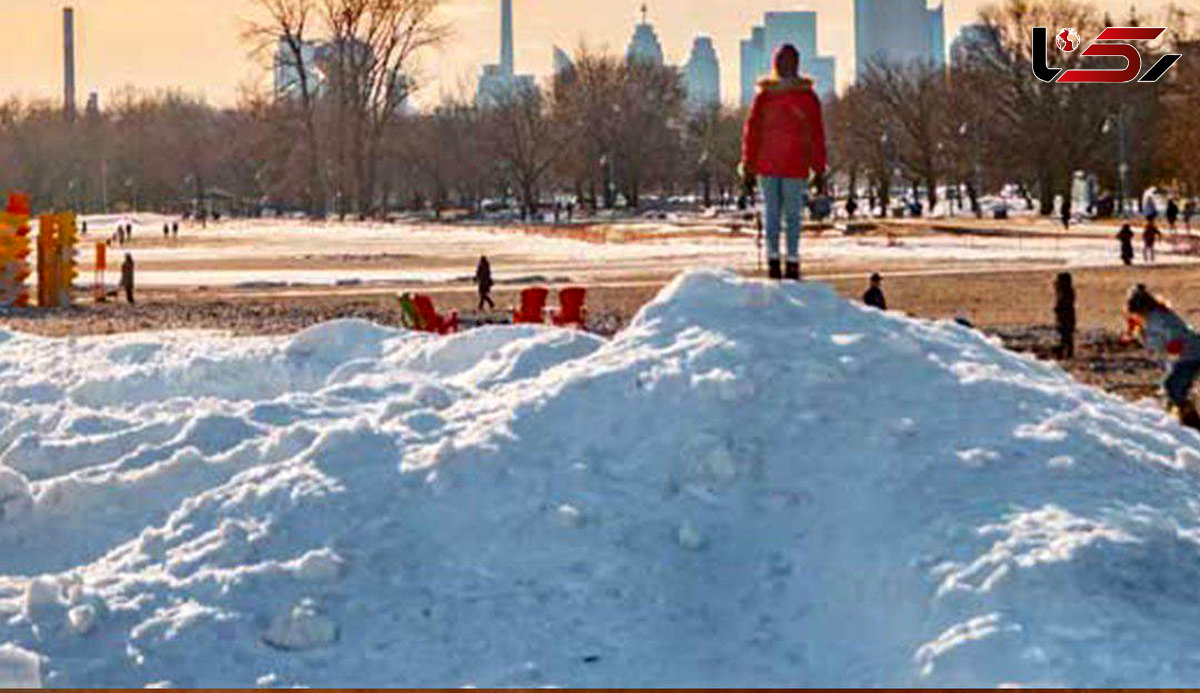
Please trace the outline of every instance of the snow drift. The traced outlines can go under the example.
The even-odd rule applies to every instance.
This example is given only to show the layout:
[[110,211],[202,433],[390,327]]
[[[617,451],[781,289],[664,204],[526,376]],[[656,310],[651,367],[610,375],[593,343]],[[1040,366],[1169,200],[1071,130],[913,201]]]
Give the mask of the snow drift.
[[1195,624],[1200,615],[1200,438],[1148,407],[1132,406],[1075,383],[1057,369],[1006,352],[973,331],[873,312],[842,301],[824,286],[767,286],[713,271],[680,277],[614,341],[541,328],[491,328],[441,340],[354,322],[330,323],[289,338],[237,339],[196,332],[69,340],[0,334],[0,686],[388,686],[991,685],[1168,686],[1194,683],[1200,675]]

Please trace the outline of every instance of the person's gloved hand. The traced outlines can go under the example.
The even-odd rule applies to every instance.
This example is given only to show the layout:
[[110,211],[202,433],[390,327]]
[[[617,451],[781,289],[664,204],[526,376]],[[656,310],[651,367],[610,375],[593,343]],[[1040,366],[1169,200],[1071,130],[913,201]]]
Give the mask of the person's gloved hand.
[[826,184],[827,184],[825,172],[821,171],[822,172],[815,172],[810,179],[810,184],[813,190],[819,195],[826,195]]
[[754,196],[757,184],[757,178],[751,166],[745,162],[740,162],[737,168],[737,173],[742,185],[743,191],[747,196]]

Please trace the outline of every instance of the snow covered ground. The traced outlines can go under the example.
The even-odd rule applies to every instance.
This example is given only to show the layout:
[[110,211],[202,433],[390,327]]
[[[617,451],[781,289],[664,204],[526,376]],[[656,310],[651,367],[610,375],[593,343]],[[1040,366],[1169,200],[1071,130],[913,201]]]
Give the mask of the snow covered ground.
[[711,270],[682,275],[615,340],[538,327],[488,328],[441,340],[354,322],[329,323],[292,337],[236,339],[205,333],[163,333],[66,340],[0,334],[0,686],[398,686],[980,685],[1173,686],[1200,678],[1195,624],[1200,613],[1200,439],[1152,408],[1133,406],[1077,384],[1056,368],[1008,353],[969,329],[876,313],[842,301],[823,285],[767,286]]
[[[134,246],[110,250],[109,284],[115,284],[121,253],[132,252],[139,267],[138,286],[155,287],[290,285],[329,286],[347,282],[396,284],[469,283],[480,255],[489,255],[500,280],[525,277],[552,278],[595,285],[648,280],[665,280],[692,266],[725,266],[748,270],[757,268],[759,250],[751,236],[734,236],[713,226],[711,236],[695,237],[693,223],[651,222],[629,227],[652,237],[630,242],[596,243],[524,233],[514,227],[442,226],[421,224],[313,223],[290,221],[232,221],[204,229],[184,227],[179,243],[161,244],[161,217],[139,216]],[[880,236],[845,236],[838,232],[805,235],[802,248],[805,260],[820,275],[822,264],[869,269],[902,264],[951,263],[960,268],[1101,267],[1119,265],[1116,240],[1105,237],[1076,236],[1061,238],[981,237],[946,234],[901,237],[896,243]],[[108,236],[110,219],[93,218],[90,242]],[[1162,262],[1192,262],[1196,259],[1174,254],[1166,244],[1159,249]],[[81,249],[84,281],[90,278],[91,246]]]

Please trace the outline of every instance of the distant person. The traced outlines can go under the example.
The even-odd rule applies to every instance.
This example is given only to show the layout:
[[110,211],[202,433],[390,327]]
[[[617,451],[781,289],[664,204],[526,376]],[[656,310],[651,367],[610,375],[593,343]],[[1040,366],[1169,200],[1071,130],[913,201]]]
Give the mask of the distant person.
[[1149,221],[1146,225],[1143,232],[1143,259],[1147,264],[1151,264],[1155,263],[1156,259],[1155,247],[1162,234],[1153,221]]
[[1124,224],[1117,235],[1120,245],[1120,256],[1124,265],[1131,266],[1134,259],[1134,248],[1133,246],[1134,232],[1129,224]]
[[569,225],[571,222],[572,224],[575,210],[575,203],[572,201],[567,203],[567,221]]
[[[774,58],[774,75],[761,81],[744,128],[742,166],[743,179],[751,188],[756,176],[761,184],[766,204],[766,228],[770,278],[797,281],[801,279],[800,242],[802,211],[807,203],[809,180],[823,194],[825,186],[826,145],[821,103],[813,88],[812,80],[799,77],[800,54],[792,44],[781,46]],[[780,236],[784,223],[787,231],[786,271],[781,267]]]
[[479,261],[474,279],[478,289],[479,297],[479,301],[478,310],[483,311],[486,305],[489,310],[495,310],[495,305],[493,300],[490,295],[494,284],[490,263],[487,257],[483,256]]
[[1166,209],[1166,217],[1170,230],[1174,233],[1177,229],[1177,224],[1180,214],[1180,208],[1177,201],[1172,197],[1168,202]]
[[862,299],[864,304],[870,307],[883,311],[888,311],[886,299],[881,287],[883,280],[881,274],[875,273],[870,277],[868,290],[864,294]]
[[124,260],[121,266],[121,273],[120,288],[124,290],[128,303],[132,306],[135,302],[134,296],[135,278],[135,264],[131,254],[126,252]]
[[1068,360],[1074,358],[1075,352],[1075,338],[1077,318],[1076,311],[1076,295],[1073,285],[1072,274],[1063,272],[1058,275],[1055,284],[1055,311],[1056,327],[1060,341],[1058,350],[1059,358]]
[[1186,230],[1190,235],[1191,229],[1191,223],[1197,212],[1197,206],[1195,200],[1190,199],[1185,202],[1183,213],[1183,218]]
[[133,238],[134,227],[133,223],[126,224],[126,239],[131,242]]
[[1072,214],[1072,210],[1071,201],[1069,196],[1064,196],[1061,205],[1060,213],[1064,230],[1069,230]]
[[177,239],[179,231],[179,222],[175,220],[172,224],[172,235],[173,239]]
[[1172,411],[1186,427],[1200,428],[1200,416],[1191,400],[1190,391],[1200,371],[1200,335],[1163,301],[1149,292],[1144,285],[1139,285],[1130,293],[1127,305],[1132,333],[1140,333],[1145,347],[1156,352],[1164,352],[1175,360],[1163,385]]
[[1156,220],[1158,216],[1158,211],[1156,202],[1153,196],[1146,196],[1143,206],[1144,216],[1148,222],[1152,222]]
[[86,220],[82,222],[81,227],[81,234],[85,236],[87,235],[88,231],[88,223]]
[[845,211],[849,220],[853,220],[858,209],[858,205],[854,197],[850,195],[845,205]]
[[170,236],[170,227],[168,223],[163,223],[163,236],[164,240],[168,240]]

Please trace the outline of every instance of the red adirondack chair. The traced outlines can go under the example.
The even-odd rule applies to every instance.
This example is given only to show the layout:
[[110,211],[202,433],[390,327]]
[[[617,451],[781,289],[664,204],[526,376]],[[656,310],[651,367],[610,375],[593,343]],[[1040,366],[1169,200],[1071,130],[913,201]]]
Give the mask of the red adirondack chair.
[[514,310],[513,320],[514,324],[544,324],[545,320],[544,311],[549,295],[549,290],[541,287],[527,288],[521,292],[521,306]]
[[560,309],[553,314],[553,323],[558,326],[576,326],[582,329],[586,326],[586,303],[587,289],[578,287],[572,287],[561,290],[559,294]]
[[428,332],[445,335],[457,332],[459,328],[458,312],[453,311],[448,319],[439,314],[435,308],[432,300],[428,295],[418,294],[413,297],[413,302],[422,323],[422,327]]

